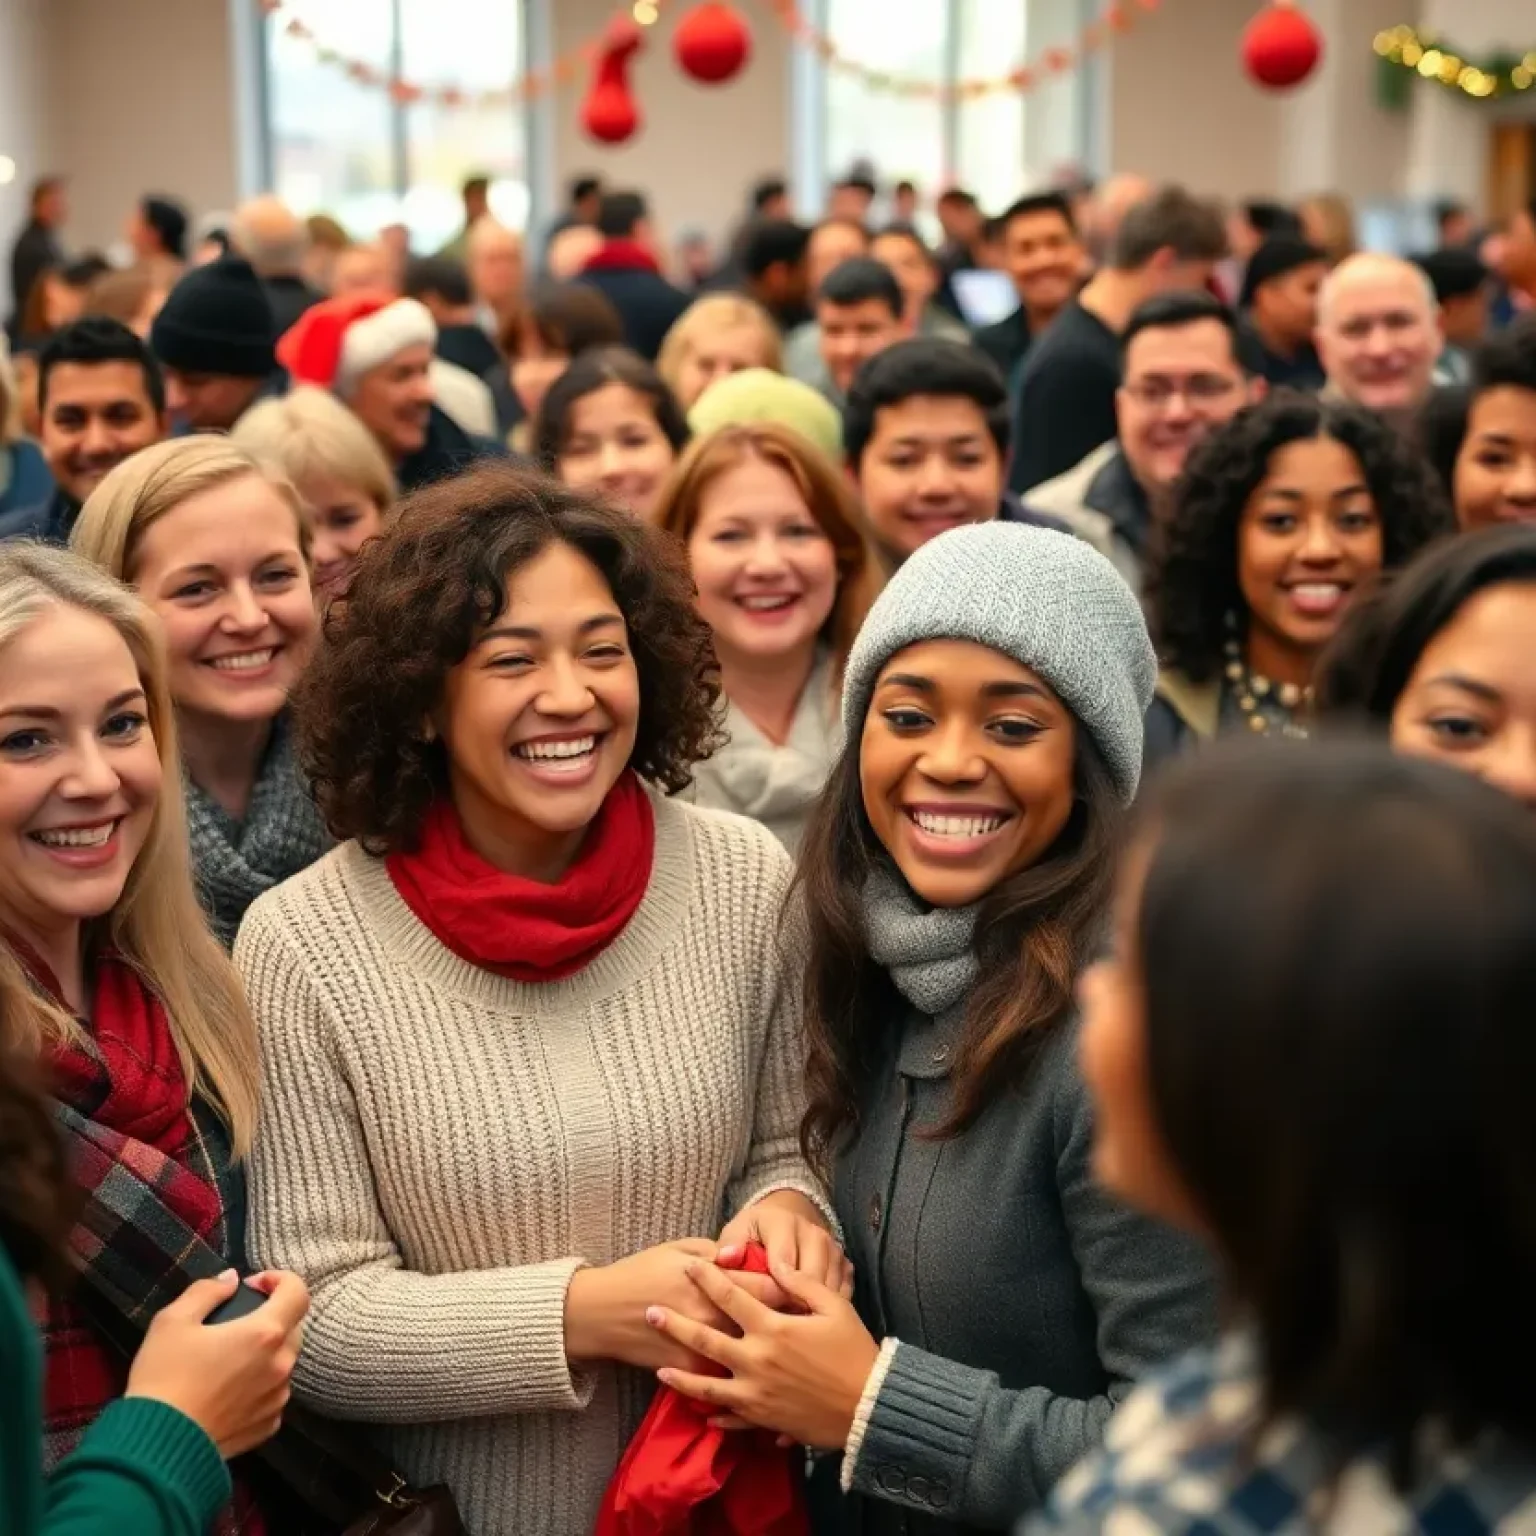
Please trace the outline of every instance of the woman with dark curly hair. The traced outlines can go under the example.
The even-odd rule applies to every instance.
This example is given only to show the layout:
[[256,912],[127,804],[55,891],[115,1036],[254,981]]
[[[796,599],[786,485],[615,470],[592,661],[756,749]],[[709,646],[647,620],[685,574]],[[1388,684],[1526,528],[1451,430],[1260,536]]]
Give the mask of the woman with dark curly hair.
[[798,1151],[800,1015],[777,924],[789,880],[789,858],[764,828],[668,798],[715,742],[716,670],[679,547],[657,530],[540,477],[497,464],[419,492],[364,555],[296,704],[302,754],[332,831],[347,844],[252,908],[235,953],[264,1042],[264,1124],[254,1162],[252,1248],[285,1258],[313,1283],[316,1309],[298,1378],[304,1391],[336,1415],[384,1424],[400,1470],[418,1484],[449,1483],[477,1536],[565,1536],[588,1530],[659,1367],[690,1359],[644,1322],[653,1302],[714,1319],[685,1272],[693,1261],[737,1262],[747,1239],[841,1287],[847,1271],[816,1181]]
[[653,365],[623,347],[599,347],[578,356],[545,393],[534,428],[535,450],[540,463],[569,487],[598,494],[639,517],[652,517],[674,463],[689,439],[689,426],[682,408]]
[[1387,735],[1395,749],[1410,755],[1438,758],[1486,779],[1528,805],[1536,808],[1536,677],[1530,662],[1536,651],[1536,526],[1520,523],[1477,531],[1434,547],[1366,600],[1354,606],[1320,664],[1317,686],[1319,718]]
[[1280,390],[1238,415],[1192,454],[1153,552],[1146,585],[1149,619],[1163,669],[1146,725],[1148,765],[1152,767],[1197,741],[1231,729],[1296,736],[1307,734],[1315,664],[1355,595],[1455,525],[1429,470],[1380,419],[1359,407]]

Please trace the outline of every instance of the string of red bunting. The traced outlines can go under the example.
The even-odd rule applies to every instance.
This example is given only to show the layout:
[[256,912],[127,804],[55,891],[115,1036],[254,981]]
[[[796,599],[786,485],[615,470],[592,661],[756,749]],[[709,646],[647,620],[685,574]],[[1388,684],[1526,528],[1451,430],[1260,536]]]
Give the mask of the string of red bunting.
[[[1116,0],[1083,28],[1073,45],[1045,49],[1036,60],[1022,63],[1005,74],[946,82],[875,68],[848,56],[831,36],[807,19],[796,0],[768,0],[770,11],[796,43],[811,50],[830,69],[859,79],[871,90],[914,100],[970,102],[1003,92],[1018,93],[1068,73],[1134,27],[1140,15],[1157,10],[1163,0]],[[405,104],[425,103],[444,108],[504,108],[534,101],[558,89],[582,81],[605,47],[606,28],[541,68],[529,69],[520,79],[493,89],[470,90],[449,84],[415,82],[347,54],[325,41],[287,0],[257,0],[262,12],[281,20],[286,35],[311,47],[318,61],[339,70],[357,84],[387,91],[395,101]],[[636,0],[635,15],[647,25],[654,23],[669,0]]]

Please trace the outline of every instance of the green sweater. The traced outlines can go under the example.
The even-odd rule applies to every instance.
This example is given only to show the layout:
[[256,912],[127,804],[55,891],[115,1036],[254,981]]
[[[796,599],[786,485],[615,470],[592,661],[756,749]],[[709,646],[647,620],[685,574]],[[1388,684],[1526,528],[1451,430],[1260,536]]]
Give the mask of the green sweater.
[[86,1433],[79,1445],[46,1479],[41,1470],[42,1416],[42,1351],[18,1275],[4,1249],[0,1246],[0,1495],[0,1526],[10,1536],[202,1536],[231,1495],[229,1475],[213,1442],[195,1423],[170,1406],[146,1399],[119,1400],[111,1404]]

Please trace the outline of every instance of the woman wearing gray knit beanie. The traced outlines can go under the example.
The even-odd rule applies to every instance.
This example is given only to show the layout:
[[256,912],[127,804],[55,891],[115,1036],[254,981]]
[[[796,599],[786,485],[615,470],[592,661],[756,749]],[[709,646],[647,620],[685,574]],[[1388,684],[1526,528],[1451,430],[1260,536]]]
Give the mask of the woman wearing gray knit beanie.
[[1102,938],[1120,816],[1135,793],[1156,663],[1135,596],[1104,557],[1065,534],[998,522],[948,532],[913,554],[873,606],[848,659],[843,705],[847,742],[806,836],[800,872],[810,951],[805,997],[811,1098],[802,1138],[827,1172],[857,1278],[853,1304],[793,1274],[775,1275],[806,1315],[768,1315],[716,1273],[698,1281],[745,1334],[737,1341],[666,1313],[655,1324],[731,1371],[729,1380],[665,1375],[665,1379],[750,1422],[841,1454],[841,1491],[826,1487],[825,1530],[934,1535],[1006,1528],[1097,1442],[1114,1405],[1141,1373],[1214,1332],[1213,1278],[1194,1244],[1111,1200],[1093,1180],[1091,1106],[1078,1066],[1073,984]]

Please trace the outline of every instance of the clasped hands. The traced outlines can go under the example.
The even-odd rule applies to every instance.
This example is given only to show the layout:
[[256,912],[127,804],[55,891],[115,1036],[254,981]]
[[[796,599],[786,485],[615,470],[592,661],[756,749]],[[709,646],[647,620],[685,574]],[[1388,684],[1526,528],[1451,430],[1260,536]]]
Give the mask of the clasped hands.
[[[662,1383],[715,1410],[710,1422],[726,1428],[754,1427],[776,1431],[786,1440],[826,1449],[842,1448],[879,1347],[851,1307],[852,1268],[813,1204],[800,1194],[781,1190],[751,1205],[722,1231],[718,1244],[696,1239],[661,1245],[601,1269],[582,1270],[573,1278],[567,1301],[567,1348],[572,1360],[614,1358],[655,1370]],[[746,1244],[754,1240],[767,1250],[769,1275],[742,1273]],[[645,1298],[638,1317],[631,1299]],[[710,1374],[711,1364],[730,1374]]]

